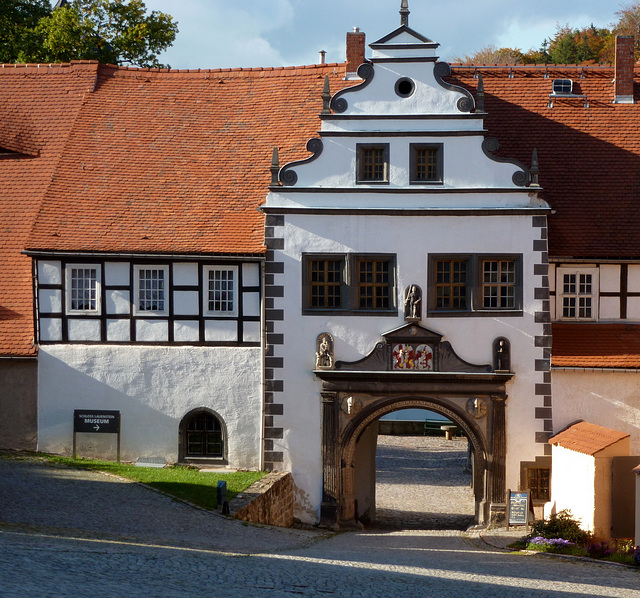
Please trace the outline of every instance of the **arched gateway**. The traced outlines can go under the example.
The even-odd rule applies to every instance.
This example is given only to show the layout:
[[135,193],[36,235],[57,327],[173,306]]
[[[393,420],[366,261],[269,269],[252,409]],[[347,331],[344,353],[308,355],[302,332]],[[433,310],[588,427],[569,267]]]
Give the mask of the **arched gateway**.
[[362,505],[371,499],[370,489],[375,479],[375,442],[366,437],[371,424],[387,413],[401,408],[422,407],[446,415],[462,429],[471,444],[474,457],[474,486],[477,523],[484,524],[501,517],[504,508],[506,443],[505,424],[506,383],[513,377],[513,373],[500,369],[508,356],[508,342],[493,342],[503,354],[494,356],[494,365],[474,365],[461,360],[441,335],[416,324],[409,324],[383,335],[384,342],[380,342],[368,356],[356,362],[334,362],[333,358],[318,363],[314,372],[323,381],[323,490],[322,517],[324,521],[345,524],[354,523],[363,513]]

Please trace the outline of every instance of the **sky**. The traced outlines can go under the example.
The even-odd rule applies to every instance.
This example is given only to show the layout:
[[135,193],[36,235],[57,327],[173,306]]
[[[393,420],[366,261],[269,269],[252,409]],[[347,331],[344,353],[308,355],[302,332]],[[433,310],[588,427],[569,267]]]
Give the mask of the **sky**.
[[[400,26],[400,0],[144,0],[148,9],[169,13],[178,21],[179,33],[173,46],[160,56],[160,61],[174,68],[223,68],[271,66],[297,66],[317,63],[319,50],[326,50],[326,62],[343,62],[345,53],[345,33],[358,27],[367,34],[367,43],[373,42]],[[539,48],[544,39],[553,35],[557,24],[578,28],[592,24],[603,28],[616,21],[615,12],[630,3],[616,0],[409,0],[409,27],[440,44],[438,54],[442,60],[453,61],[489,45],[498,47]]]

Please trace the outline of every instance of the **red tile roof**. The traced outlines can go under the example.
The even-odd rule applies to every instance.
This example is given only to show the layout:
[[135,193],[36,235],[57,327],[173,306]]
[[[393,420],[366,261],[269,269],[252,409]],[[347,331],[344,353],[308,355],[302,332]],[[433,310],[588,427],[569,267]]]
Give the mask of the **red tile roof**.
[[553,345],[552,350],[552,365],[556,367],[602,368],[640,368],[640,324],[614,323],[553,323],[552,328]]
[[256,210],[267,195],[273,146],[279,146],[281,162],[309,156],[304,144],[319,129],[324,77],[329,75],[334,92],[345,85],[343,65],[329,64],[295,68],[200,71],[159,71],[100,66],[95,92],[88,96],[69,137],[68,144],[28,243],[28,249],[111,252],[205,254],[236,253],[263,254],[263,215]]
[[330,64],[293,68],[178,71],[120,68],[85,61],[63,65],[0,65],[0,148],[22,152],[30,157],[0,158],[2,238],[0,242],[0,355],[35,356],[31,262],[22,250],[197,254],[263,254],[263,215],[257,210],[268,192],[272,148],[279,146],[281,163],[309,156],[305,141],[317,135],[325,74],[329,75],[333,93],[352,82],[344,82],[344,65]]
[[[464,85],[475,93],[478,80],[473,77],[476,71],[483,74],[488,116],[485,122],[490,135],[497,137],[501,146],[498,153],[502,156],[518,159],[530,166],[533,147],[539,150],[541,197],[549,203],[555,212],[549,218],[549,253],[551,257],[640,258],[640,246],[637,232],[640,226],[640,104],[614,104],[613,67],[535,67],[463,68],[454,66],[450,82]],[[552,81],[557,78],[573,79],[575,94],[586,95],[589,107],[584,108],[585,98],[555,99],[553,108],[548,107]],[[640,90],[637,82],[635,88],[636,102],[640,102]],[[640,79],[640,69],[636,66],[635,79]]]
[[553,445],[555,445],[581,453],[589,455],[594,455],[621,440],[630,437],[630,434],[624,433],[601,426],[585,422],[579,422],[574,424],[550,438],[548,442]]
[[75,120],[84,98],[93,89],[98,64],[76,63],[71,65],[31,66],[0,65],[0,147],[21,153],[0,157],[0,356],[34,356],[33,296],[30,258],[21,254],[31,227],[45,193],[53,178],[55,168],[62,153],[70,130]]

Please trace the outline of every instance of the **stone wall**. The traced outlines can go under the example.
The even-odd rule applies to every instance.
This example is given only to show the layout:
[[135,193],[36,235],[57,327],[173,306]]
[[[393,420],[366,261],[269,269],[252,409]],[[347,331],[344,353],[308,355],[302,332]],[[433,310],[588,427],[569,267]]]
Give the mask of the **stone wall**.
[[290,472],[271,472],[230,501],[230,512],[236,519],[282,527],[292,527],[294,520],[294,488],[293,479]]

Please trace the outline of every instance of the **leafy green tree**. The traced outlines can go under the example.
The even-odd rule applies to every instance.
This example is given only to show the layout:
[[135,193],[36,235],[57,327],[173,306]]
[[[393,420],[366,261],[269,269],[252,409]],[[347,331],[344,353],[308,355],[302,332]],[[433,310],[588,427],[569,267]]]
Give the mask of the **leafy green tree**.
[[552,63],[559,64],[575,64],[589,62],[600,62],[604,51],[612,34],[608,28],[598,28],[592,25],[579,29],[572,29],[569,25],[557,26],[556,34],[549,43],[548,52]]
[[27,62],[66,62],[74,59],[95,60],[105,63],[126,64],[144,67],[163,67],[156,56],[172,44],[178,31],[177,24],[170,15],[157,11],[148,14],[143,0],[72,0],[68,2],[59,2],[55,9],[42,16],[31,30],[32,39],[37,39],[38,43],[25,45],[12,57],[10,61]]
[[50,14],[51,8],[48,0],[0,0],[0,62],[13,62],[21,51],[26,50],[30,53],[38,48],[39,39],[34,30],[40,19]]

